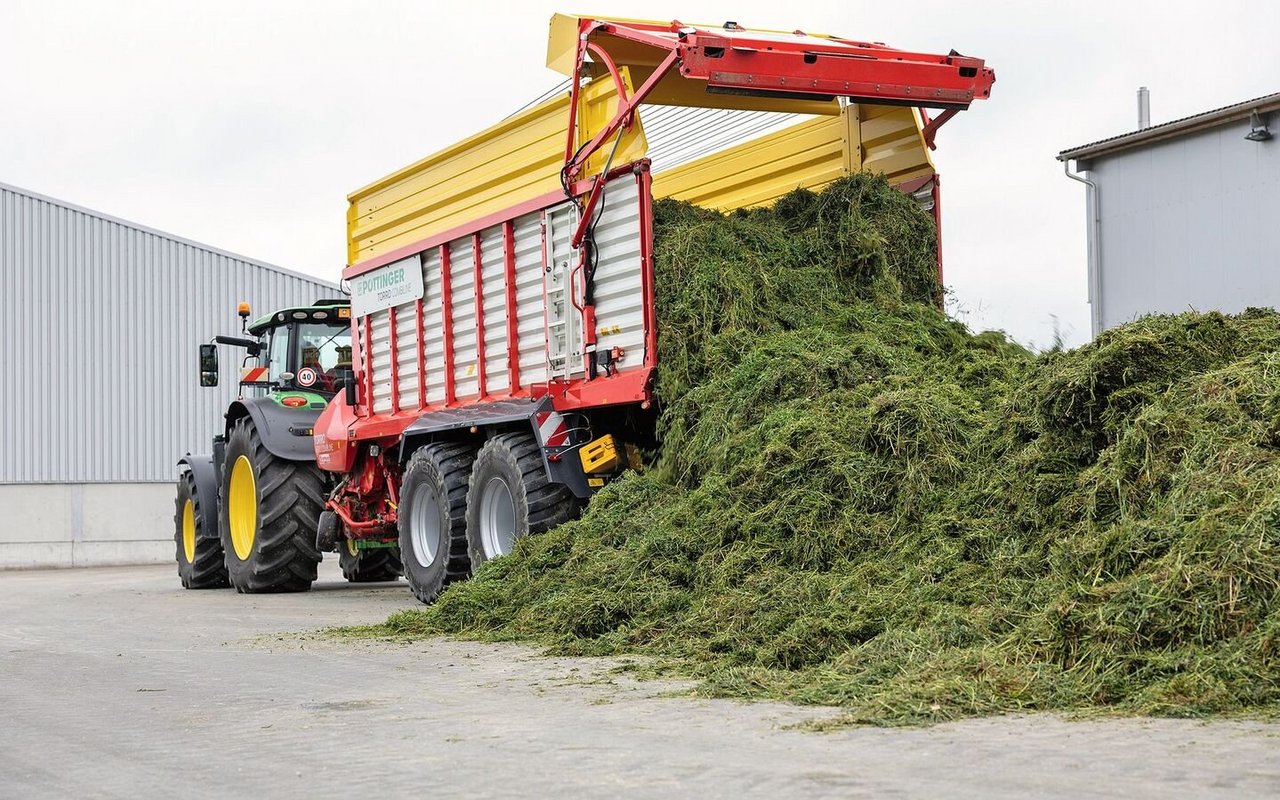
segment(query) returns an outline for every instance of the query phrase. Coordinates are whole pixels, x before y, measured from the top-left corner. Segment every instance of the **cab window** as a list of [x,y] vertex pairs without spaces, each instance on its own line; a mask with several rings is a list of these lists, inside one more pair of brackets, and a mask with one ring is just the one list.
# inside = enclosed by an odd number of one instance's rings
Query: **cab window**
[[277,382],[281,380],[280,375],[289,370],[288,358],[290,347],[291,330],[289,326],[276,327],[272,332],[268,352],[268,379]]
[[331,375],[335,369],[350,369],[351,362],[350,326],[345,324],[340,326],[320,323],[305,323],[297,327],[300,344],[300,367],[312,367],[322,375]]

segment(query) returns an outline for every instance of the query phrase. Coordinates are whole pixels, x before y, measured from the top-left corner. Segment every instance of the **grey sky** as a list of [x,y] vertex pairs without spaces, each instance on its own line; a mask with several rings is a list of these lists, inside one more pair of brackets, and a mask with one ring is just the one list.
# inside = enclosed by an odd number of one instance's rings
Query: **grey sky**
[[998,73],[993,95],[941,129],[935,160],[943,177],[945,267],[959,315],[972,326],[1003,328],[1023,342],[1048,343],[1056,314],[1070,343],[1087,340],[1083,187],[1067,180],[1053,157],[1058,150],[1135,128],[1135,89],[1150,86],[1155,124],[1280,89],[1280,5],[1270,2],[967,2],[593,1],[581,9],[558,2],[76,2],[0,0],[0,180],[293,269],[336,279],[345,260],[345,193],[495,122],[561,79],[544,67],[547,20],[556,11],[805,29],[879,41],[904,49],[963,53],[984,58]]

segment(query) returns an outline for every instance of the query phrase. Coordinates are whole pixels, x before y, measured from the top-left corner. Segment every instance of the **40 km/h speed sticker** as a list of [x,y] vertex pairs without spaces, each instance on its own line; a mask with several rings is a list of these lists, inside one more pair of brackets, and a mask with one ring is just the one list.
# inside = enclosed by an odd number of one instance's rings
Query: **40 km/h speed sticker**
[[297,382],[300,386],[309,387],[315,384],[318,379],[318,375],[315,369],[308,367],[301,368],[297,375]]

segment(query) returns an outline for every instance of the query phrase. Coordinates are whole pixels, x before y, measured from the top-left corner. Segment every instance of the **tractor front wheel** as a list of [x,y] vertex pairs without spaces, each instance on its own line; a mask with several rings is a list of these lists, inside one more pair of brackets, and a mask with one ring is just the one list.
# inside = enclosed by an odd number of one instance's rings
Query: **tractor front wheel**
[[205,530],[204,503],[213,503],[216,509],[216,498],[201,497],[193,471],[187,470],[178,478],[175,519],[175,540],[178,571],[183,587],[189,589],[225,588],[229,585],[221,541],[216,531]]
[[265,448],[251,418],[243,417],[235,422],[228,438],[222,478],[221,535],[229,581],[238,591],[248,593],[306,591],[317,577],[317,566],[321,557],[315,545],[317,521],[324,505],[324,478],[315,464],[277,458]]

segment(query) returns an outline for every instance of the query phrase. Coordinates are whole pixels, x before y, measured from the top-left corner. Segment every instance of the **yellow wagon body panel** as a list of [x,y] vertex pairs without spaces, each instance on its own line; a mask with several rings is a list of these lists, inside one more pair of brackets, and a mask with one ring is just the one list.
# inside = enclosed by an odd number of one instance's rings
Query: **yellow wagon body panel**
[[[348,265],[357,263],[496,213],[559,189],[564,156],[569,99],[567,93],[511,117],[487,129],[348,195]],[[578,138],[601,128],[615,113],[618,97],[611,80],[600,80],[584,86]],[[619,164],[642,158],[647,147],[640,124],[625,134],[614,160]],[[594,156],[588,167],[599,170],[608,155],[608,151]],[[622,70],[623,81],[631,88],[628,73]]]

